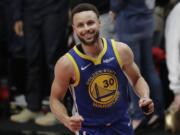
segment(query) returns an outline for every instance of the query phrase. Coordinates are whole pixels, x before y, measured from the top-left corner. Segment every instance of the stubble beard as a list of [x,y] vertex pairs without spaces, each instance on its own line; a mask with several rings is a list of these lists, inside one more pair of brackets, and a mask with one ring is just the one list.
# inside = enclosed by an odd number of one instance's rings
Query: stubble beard
[[94,45],[94,43],[98,41],[99,36],[99,32],[97,30],[92,41],[89,41],[85,40],[79,36],[78,37],[81,42],[82,44],[83,42],[83,45],[89,46]]

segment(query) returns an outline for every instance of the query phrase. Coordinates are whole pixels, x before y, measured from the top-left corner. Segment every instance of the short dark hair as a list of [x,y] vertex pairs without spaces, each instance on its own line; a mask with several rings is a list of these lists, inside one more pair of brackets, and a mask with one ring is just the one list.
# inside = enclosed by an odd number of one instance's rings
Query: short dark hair
[[99,19],[99,12],[97,8],[93,5],[88,3],[82,3],[80,4],[79,4],[72,9],[71,16],[71,22],[73,22],[73,18],[75,14],[80,12],[87,11],[93,11],[97,16]]

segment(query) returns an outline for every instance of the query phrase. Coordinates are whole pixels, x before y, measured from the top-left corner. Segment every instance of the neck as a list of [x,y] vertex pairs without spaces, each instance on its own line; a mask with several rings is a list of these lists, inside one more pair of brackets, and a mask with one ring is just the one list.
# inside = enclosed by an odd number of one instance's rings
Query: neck
[[98,42],[93,43],[95,44],[89,45],[82,45],[82,48],[85,54],[89,56],[97,58],[102,50],[103,50],[103,43],[100,37],[97,41]]

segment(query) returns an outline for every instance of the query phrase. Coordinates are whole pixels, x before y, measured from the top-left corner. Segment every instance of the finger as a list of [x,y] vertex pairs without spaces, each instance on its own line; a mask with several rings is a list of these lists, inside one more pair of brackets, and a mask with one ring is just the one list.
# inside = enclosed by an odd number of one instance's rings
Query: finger
[[144,112],[145,115],[149,115],[153,113],[155,111],[151,110],[147,111],[149,112]]
[[144,114],[151,112],[149,111],[154,110],[154,104],[152,103],[149,104],[140,106],[142,107],[141,108],[143,112],[144,113],[146,113]]
[[140,107],[145,106],[146,106],[152,103],[152,100],[143,100],[143,101],[139,103]]
[[80,122],[84,121],[83,117],[79,115],[74,115],[76,116],[71,117],[71,120],[75,122]]
[[82,127],[72,127],[73,131],[79,131],[81,128]]
[[74,118],[70,120],[71,122],[76,123],[82,123],[82,121],[83,120]]
[[81,126],[82,124],[82,122],[74,122],[74,121],[69,124],[72,126]]
[[144,102],[147,100],[145,98],[141,98],[139,101],[139,105],[143,106],[141,105],[145,103]]
[[81,115],[80,117],[81,121],[84,121],[84,119]]
[[74,125],[70,127],[74,130],[72,131],[78,131],[82,128],[81,127],[80,125]]
[[71,121],[70,123],[71,127],[81,127],[82,123],[81,121]]
[[154,108],[154,104],[152,103],[148,105],[149,107],[149,109]]
[[141,108],[142,107],[147,107],[147,109],[153,108],[154,106],[153,102],[149,102],[151,103],[146,103],[142,104]]
[[153,113],[154,112],[154,108],[150,108],[147,112],[144,112],[145,115],[149,115]]
[[149,113],[144,113],[145,115],[149,115],[153,113],[151,112],[147,112]]
[[73,128],[78,129],[82,128],[81,127],[81,125],[74,125]]
[[146,113],[143,114],[148,115],[149,115],[153,113],[155,111],[152,110]]
[[83,121],[84,121],[84,119],[81,115],[77,114],[79,115],[75,115],[75,116]]
[[71,128],[70,130],[75,133],[79,132],[81,130],[76,128]]
[[150,113],[153,113],[154,111],[153,107],[151,110],[150,108]]

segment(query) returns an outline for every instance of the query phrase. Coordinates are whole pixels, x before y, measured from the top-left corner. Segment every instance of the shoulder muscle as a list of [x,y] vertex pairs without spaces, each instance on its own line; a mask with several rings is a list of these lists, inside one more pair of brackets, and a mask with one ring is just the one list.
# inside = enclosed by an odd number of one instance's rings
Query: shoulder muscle
[[128,47],[129,46],[121,42],[116,42],[116,46],[122,62],[122,67],[126,65],[132,64],[134,60],[134,56],[132,50]]

